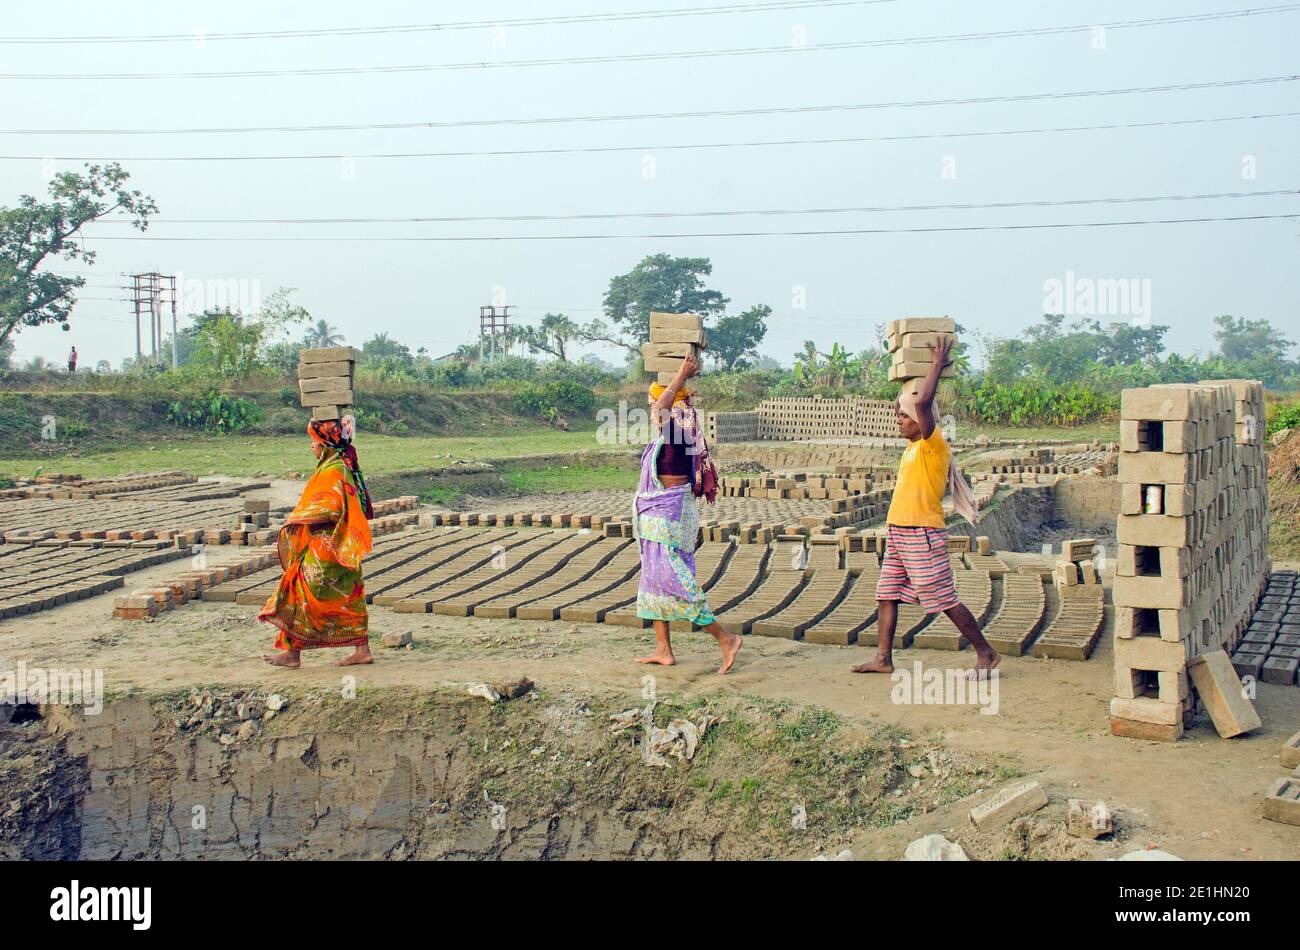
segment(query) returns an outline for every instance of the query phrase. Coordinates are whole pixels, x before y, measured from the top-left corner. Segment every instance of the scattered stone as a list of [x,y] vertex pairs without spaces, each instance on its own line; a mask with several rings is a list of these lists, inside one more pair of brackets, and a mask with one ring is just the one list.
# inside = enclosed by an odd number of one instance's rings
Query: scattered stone
[[905,850],[902,860],[909,861],[965,861],[969,859],[960,845],[950,841],[940,834],[929,834],[910,843]]
[[989,831],[1001,827],[1014,819],[1031,813],[1045,806],[1048,801],[1046,792],[1037,781],[1027,781],[1005,787],[984,803],[977,805],[970,810],[969,817],[972,823],[981,831]]
[[398,648],[406,646],[412,643],[413,639],[412,635],[410,631],[405,631],[401,632],[396,632],[384,633],[381,638],[383,646],[390,648]]
[[288,703],[278,694],[271,694],[266,701],[267,709],[273,712],[280,712]]
[[848,849],[844,849],[832,856],[829,856],[824,854],[813,857],[811,861],[850,861],[854,860],[854,854],[852,850]]
[[248,720],[241,724],[236,734],[237,741],[245,741],[254,737],[260,732],[260,727],[256,721]]
[[535,685],[533,681],[526,677],[521,677],[516,680],[502,683],[492,683],[492,688],[502,699],[516,699],[532,691]]
[[1095,839],[1113,832],[1113,816],[1103,801],[1087,801],[1073,798],[1068,801],[1067,832],[1074,837]]
[[471,684],[467,690],[469,695],[483,698],[494,704],[500,701],[501,697],[489,684],[485,683]]

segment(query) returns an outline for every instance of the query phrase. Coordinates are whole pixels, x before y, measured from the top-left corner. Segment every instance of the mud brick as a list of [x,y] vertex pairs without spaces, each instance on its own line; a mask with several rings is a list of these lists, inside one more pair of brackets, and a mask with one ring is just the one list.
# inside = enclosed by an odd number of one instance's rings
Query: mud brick
[[1227,654],[1220,649],[1189,660],[1188,673],[1200,699],[1204,704],[1220,736],[1227,738],[1259,728],[1261,721],[1251,701],[1244,696],[1241,682]]
[[337,392],[351,392],[353,388],[353,382],[351,376],[299,379],[300,399],[306,404],[326,403],[335,401],[330,397]]
[[1241,677],[1250,676],[1258,680],[1261,676],[1263,665],[1267,657],[1266,654],[1253,652],[1239,648],[1232,656],[1232,665],[1235,672]]
[[1067,832],[1075,837],[1095,839],[1113,832],[1113,816],[1103,801],[1087,801],[1073,798],[1068,800],[1067,821]]
[[401,632],[392,632],[383,634],[381,640],[382,644],[388,648],[398,648],[406,646],[413,642],[411,631],[403,631]]
[[356,348],[348,346],[305,349],[300,351],[299,358],[301,364],[323,363],[345,361],[356,362],[359,358],[359,352]]
[[1116,666],[1114,673],[1114,690],[1116,697],[1124,699],[1135,699],[1144,696],[1150,687],[1152,677],[1156,674],[1150,674],[1144,671]]
[[1165,703],[1156,698],[1145,696],[1133,699],[1112,698],[1110,705],[1110,717],[1152,724],[1171,725],[1182,722],[1182,705],[1178,703]]
[[270,509],[270,499],[245,499],[243,502],[243,510],[245,514],[253,514],[263,512],[269,513]]
[[901,337],[907,334],[916,333],[941,333],[955,335],[956,331],[956,324],[954,319],[947,317],[908,317],[889,322],[887,329],[887,335]]
[[339,405],[313,405],[312,419],[316,421],[328,421],[340,419],[340,409]]
[[350,379],[354,374],[354,363],[346,360],[339,361],[308,363],[299,363],[297,371],[299,381],[323,378],[337,378],[346,377]]
[[1276,636],[1275,645],[1280,647],[1282,646],[1294,648],[1300,647],[1300,635],[1285,633],[1280,633]]
[[1279,634],[1268,628],[1277,626],[1275,625],[1252,625],[1247,631],[1241,642],[1242,646],[1252,644],[1264,649],[1273,645]]
[[1293,685],[1296,680],[1297,671],[1300,667],[1300,660],[1293,657],[1270,656],[1265,660],[1259,677],[1265,682],[1281,685]]
[[1173,742],[1181,738],[1185,729],[1181,719],[1174,725],[1154,724],[1111,716],[1109,720],[1111,734],[1115,736],[1143,740]]
[[1300,658],[1300,648],[1279,644],[1275,642],[1270,651],[1270,656],[1277,656],[1287,658]]
[[1267,819],[1294,825],[1300,825],[1300,781],[1293,776],[1278,778],[1273,782],[1264,798],[1262,806],[1262,816]]
[[[924,377],[928,375],[932,364],[928,362],[923,363],[917,362],[896,362],[889,365],[888,376],[889,380],[894,381],[911,379]],[[942,378],[954,377],[956,373],[955,364],[949,363],[939,372]]]
[[1115,663],[1133,669],[1161,672],[1176,672],[1185,669],[1189,647],[1188,641],[1174,642],[1150,636],[1125,639],[1117,637],[1114,641]]
[[1280,764],[1285,768],[1294,768],[1300,766],[1300,732],[1297,732],[1283,743],[1280,753]]
[[354,391],[350,388],[337,387],[329,389],[302,393],[300,397],[300,404],[305,407],[337,407],[351,405],[354,401]]
[[1117,534],[1120,544],[1154,547],[1183,547],[1189,544],[1191,537],[1191,519],[1154,514],[1128,515],[1121,514],[1118,518]]
[[1121,398],[1121,419],[1130,420],[1179,421],[1197,418],[1201,413],[1201,401],[1196,391],[1190,388],[1164,387],[1123,389]]
[[1147,576],[1132,577],[1116,576],[1114,580],[1113,601],[1115,606],[1152,609],[1177,609],[1188,605],[1191,599],[1188,580],[1179,577]]
[[969,813],[970,821],[982,832],[992,831],[1007,824],[1016,818],[1029,814],[1045,806],[1049,802],[1046,793],[1038,781],[1029,781],[1012,785],[1000,790],[991,798],[973,807]]
[[1200,476],[1199,456],[1195,455],[1154,452],[1122,452],[1119,457],[1118,477],[1121,483],[1134,484],[1185,484],[1197,481]]
[[[905,333],[894,334],[891,343],[899,349],[921,349],[928,354],[930,346],[938,346],[941,339],[952,339],[955,343],[955,333],[924,332],[914,331]],[[926,360],[930,359],[927,354]]]

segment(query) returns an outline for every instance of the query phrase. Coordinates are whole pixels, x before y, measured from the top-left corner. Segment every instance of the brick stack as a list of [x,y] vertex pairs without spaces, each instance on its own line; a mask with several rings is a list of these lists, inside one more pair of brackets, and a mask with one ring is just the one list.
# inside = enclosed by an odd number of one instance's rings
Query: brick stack
[[1197,694],[1189,677],[1189,665],[1199,665],[1205,656],[1237,644],[1267,582],[1267,489],[1258,421],[1263,418],[1262,384],[1248,381],[1213,381],[1124,390],[1122,399],[1119,474],[1121,493],[1114,601],[1116,608],[1116,697],[1112,703],[1110,725],[1114,735],[1174,741],[1196,713]]
[[1053,570],[1053,580],[1059,594],[1067,597],[1070,588],[1082,585],[1100,585],[1094,561],[1096,551],[1094,538],[1068,540],[1062,543],[1062,553]]
[[[892,321],[888,326],[887,339],[891,360],[889,380],[903,382],[903,392],[915,392],[919,390],[920,382],[930,371],[932,360],[931,345],[935,345],[943,338],[955,338],[956,328],[955,321],[950,318],[926,318],[914,317]],[[944,377],[950,377],[956,374],[951,362],[940,374]]]
[[298,370],[301,405],[312,409],[314,420],[336,420],[354,401],[354,369],[359,353],[354,347],[332,347],[301,350]]
[[658,382],[664,386],[672,381],[684,358],[690,355],[701,363],[701,350],[708,348],[702,317],[694,314],[674,314],[651,312],[650,317],[650,341],[642,346],[645,371],[657,373]]
[[768,440],[791,440],[866,437],[890,438],[898,436],[896,416],[891,403],[858,396],[825,399],[819,396],[807,397],[783,397],[763,400],[755,411],[758,417],[758,438]]
[[711,412],[706,415],[706,434],[709,440],[715,443],[749,441],[756,441],[759,437],[759,417],[757,411],[741,411],[739,412]]

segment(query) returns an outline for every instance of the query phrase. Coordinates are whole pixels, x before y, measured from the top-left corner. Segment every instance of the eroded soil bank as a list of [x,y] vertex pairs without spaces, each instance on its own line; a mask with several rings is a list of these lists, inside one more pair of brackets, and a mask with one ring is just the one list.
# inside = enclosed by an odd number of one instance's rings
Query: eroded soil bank
[[986,757],[953,754],[884,723],[851,724],[824,710],[749,697],[719,701],[666,697],[655,704],[654,723],[715,718],[689,761],[669,756],[667,768],[645,762],[641,727],[613,734],[610,717],[622,704],[539,690],[496,704],[452,690],[367,689],[349,699],[339,691],[196,688],[175,693],[114,699],[95,717],[61,707],[6,707],[0,735],[0,777],[8,799],[0,825],[0,857],[112,859],[387,858],[595,859],[760,858],[800,856],[850,845],[854,835],[942,808],[1018,774]]

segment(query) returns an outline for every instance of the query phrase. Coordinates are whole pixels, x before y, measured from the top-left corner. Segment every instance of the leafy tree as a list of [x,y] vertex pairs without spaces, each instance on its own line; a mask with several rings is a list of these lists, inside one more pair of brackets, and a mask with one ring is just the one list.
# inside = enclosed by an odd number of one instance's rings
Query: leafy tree
[[232,312],[205,314],[206,318],[196,332],[191,365],[227,378],[242,378],[248,375],[257,364],[258,351],[263,339],[264,328],[260,322]]
[[338,333],[336,327],[321,319],[309,327],[305,334],[303,343],[306,348],[327,348],[341,345],[344,340],[344,335]]
[[117,162],[104,165],[87,165],[84,173],[64,172],[55,176],[48,188],[52,200],[42,204],[29,194],[21,196],[16,208],[0,208],[0,345],[20,326],[36,326],[58,323],[67,327],[70,312],[76,301],[75,290],[85,285],[84,277],[68,277],[40,271],[42,264],[56,258],[93,264],[97,255],[76,241],[85,225],[121,212],[127,216],[136,229],[143,231],[157,208],[153,199],[136,190],[127,189],[128,174]]
[[369,364],[384,361],[393,361],[402,365],[409,366],[413,364],[414,359],[408,347],[404,344],[390,338],[385,331],[377,334],[363,344],[361,357],[363,363]]
[[522,339],[531,353],[546,353],[556,357],[560,362],[568,362],[567,347],[570,342],[580,336],[580,327],[563,314],[546,313],[537,327],[520,326]]
[[737,315],[722,316],[708,332],[709,346],[707,353],[713,355],[721,367],[727,371],[746,368],[754,365],[758,359],[757,347],[765,337],[767,330],[766,320],[772,313],[770,306],[760,304],[753,306]]
[[1267,320],[1248,320],[1244,318],[1222,315],[1215,318],[1215,338],[1219,345],[1220,356],[1229,361],[1244,362],[1261,359],[1272,362],[1285,362],[1289,351],[1295,344],[1286,338]]
[[629,272],[612,278],[603,302],[605,315],[614,324],[612,329],[599,319],[584,327],[584,338],[594,342],[605,342],[636,353],[649,338],[649,316],[650,312],[697,313],[707,320],[723,313],[730,300],[719,292],[706,287],[702,278],[711,275],[712,265],[708,258],[677,258],[662,253],[647,256]]

